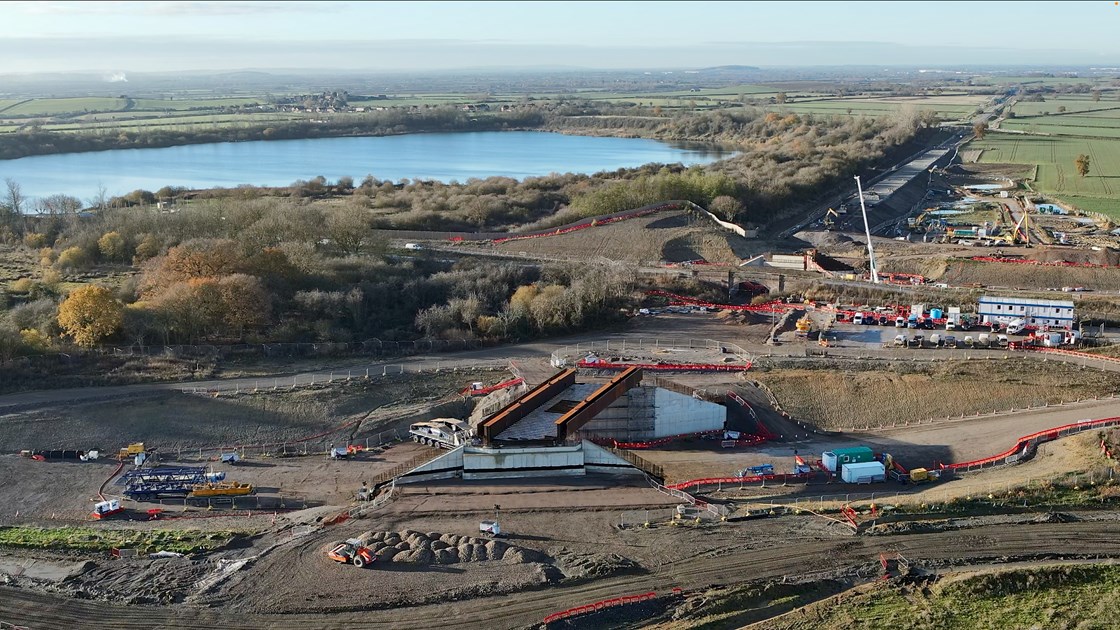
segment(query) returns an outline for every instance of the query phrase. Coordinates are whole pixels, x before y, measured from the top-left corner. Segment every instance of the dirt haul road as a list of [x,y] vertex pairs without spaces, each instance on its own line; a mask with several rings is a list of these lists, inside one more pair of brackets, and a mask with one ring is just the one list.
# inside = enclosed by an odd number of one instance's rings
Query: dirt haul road
[[[411,356],[382,361],[346,360],[315,371],[278,373],[253,377],[139,384],[135,385],[39,390],[0,395],[0,415],[79,402],[114,401],[168,391],[226,391],[279,388],[325,382],[332,378],[341,379],[348,373],[355,378],[391,369],[411,371],[495,366],[501,362],[531,363],[543,372],[552,372],[547,362],[553,352],[580,344],[609,342],[613,344],[640,343],[651,344],[656,340],[665,345],[689,339],[709,339],[738,344],[751,354],[764,355],[774,351],[773,347],[760,344],[753,332],[713,314],[694,313],[687,315],[666,315],[633,319],[624,329],[608,333],[591,333],[522,344],[513,344],[478,350]],[[836,356],[849,354],[913,360],[914,352],[908,350],[873,348],[831,349]],[[1060,355],[1036,353],[1021,353],[1026,358],[1066,361],[1079,364],[1087,361]],[[924,359],[960,357],[960,351],[924,350],[919,356]],[[1120,364],[1089,360],[1092,367],[1120,371]],[[971,351],[978,356],[1005,356],[1007,352]]]
[[899,552],[909,559],[946,565],[988,560],[1001,561],[1050,557],[1120,557],[1120,541],[1115,535],[1114,522],[1081,522],[1077,523],[1027,525],[1016,527],[985,527],[959,532],[855,538],[781,546],[760,550],[696,557],[660,567],[656,573],[607,579],[571,586],[559,586],[504,595],[390,610],[289,615],[260,615],[248,610],[222,610],[181,607],[166,608],[117,606],[98,602],[72,600],[28,590],[0,586],[0,619],[10,623],[25,624],[35,628],[169,628],[228,627],[269,629],[279,627],[353,628],[478,628],[519,628],[536,626],[548,613],[608,598],[652,590],[663,594],[674,587],[692,590],[749,580],[770,579],[792,574],[861,566],[874,575],[880,552]]

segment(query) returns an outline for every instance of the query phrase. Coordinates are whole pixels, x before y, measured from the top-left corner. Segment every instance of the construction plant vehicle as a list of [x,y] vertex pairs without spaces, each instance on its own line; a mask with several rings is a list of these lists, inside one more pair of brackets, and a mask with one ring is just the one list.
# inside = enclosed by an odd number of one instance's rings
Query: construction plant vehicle
[[243,496],[251,494],[255,489],[251,484],[234,482],[219,482],[217,483],[208,483],[195,485],[188,497],[195,498],[221,497],[236,496]]
[[363,544],[359,539],[349,539],[345,541],[337,544],[330,549],[327,554],[330,559],[343,564],[352,564],[356,567],[360,568],[371,566],[375,560],[374,552]]
[[468,440],[469,428],[466,422],[453,418],[442,418],[429,421],[418,422],[410,425],[409,434],[413,441],[441,448],[453,449],[463,444]]
[[145,452],[145,448],[144,443],[133,443],[124,448],[121,448],[118,455],[118,459],[122,460],[134,457]]
[[812,320],[807,314],[798,320],[795,325],[796,329],[796,336],[801,337],[808,337],[812,327]]
[[833,208],[829,208],[824,218],[823,223],[827,230],[831,231],[835,225],[835,219],[839,217],[839,215]]

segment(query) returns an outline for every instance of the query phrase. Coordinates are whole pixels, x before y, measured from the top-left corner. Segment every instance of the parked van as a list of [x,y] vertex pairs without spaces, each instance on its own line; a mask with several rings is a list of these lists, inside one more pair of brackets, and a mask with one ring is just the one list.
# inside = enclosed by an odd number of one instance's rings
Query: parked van
[[852,323],[856,325],[862,325],[863,323],[864,316],[862,312],[857,312],[853,318]]
[[906,323],[906,319],[900,316],[895,318],[895,328],[906,328],[907,324]]

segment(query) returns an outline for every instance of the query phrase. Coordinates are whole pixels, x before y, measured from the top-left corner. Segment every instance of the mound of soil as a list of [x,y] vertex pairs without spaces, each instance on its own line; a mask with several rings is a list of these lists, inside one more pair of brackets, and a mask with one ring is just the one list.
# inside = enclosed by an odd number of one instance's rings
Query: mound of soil
[[794,237],[809,243],[814,247],[822,249],[835,248],[850,249],[855,240],[846,234],[839,232],[812,230],[804,230],[795,234]]
[[426,533],[408,530],[398,532],[368,531],[357,537],[366,546],[372,549],[379,562],[407,563],[423,565],[468,563],[472,562],[501,561],[511,564],[522,564],[545,561],[543,554],[499,541],[452,534]]

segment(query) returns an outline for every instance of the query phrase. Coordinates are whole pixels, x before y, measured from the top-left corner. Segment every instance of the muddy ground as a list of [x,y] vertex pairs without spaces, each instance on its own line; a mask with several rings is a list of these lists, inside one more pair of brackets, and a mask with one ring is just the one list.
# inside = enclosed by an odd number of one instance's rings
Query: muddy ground
[[153,391],[118,399],[36,406],[32,409],[11,411],[0,416],[0,440],[14,449],[101,449],[102,453],[112,452],[134,441],[167,451],[181,449],[294,442],[352,422],[351,428],[335,437],[340,440],[407,426],[410,418],[439,403],[459,400],[458,392],[475,380],[489,382],[502,379],[489,371],[464,370],[454,373],[388,375],[294,389],[263,387],[219,396],[171,391]]

